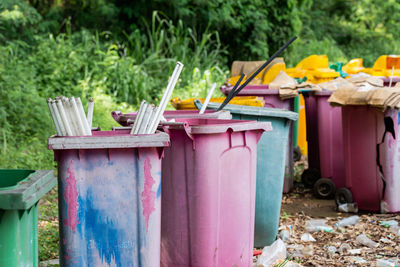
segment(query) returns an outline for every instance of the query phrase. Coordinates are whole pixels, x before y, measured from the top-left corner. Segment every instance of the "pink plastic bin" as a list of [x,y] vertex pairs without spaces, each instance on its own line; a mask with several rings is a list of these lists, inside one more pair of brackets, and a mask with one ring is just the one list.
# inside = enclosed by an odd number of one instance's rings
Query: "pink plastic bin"
[[[283,109],[294,111],[294,98],[290,99],[282,100],[279,95],[279,90],[273,89],[269,89],[268,85],[248,85],[239,92],[238,96],[254,96],[263,97],[265,102],[264,108],[265,107]],[[294,181],[294,171],[293,148],[293,127],[291,127],[289,133],[288,146],[286,155],[285,176],[283,188],[283,192],[286,193],[290,192],[292,190]],[[219,88],[223,94],[228,95],[233,88],[233,86],[223,86]]]
[[400,161],[399,114],[397,110],[390,109],[385,112],[381,112],[371,107],[365,106],[342,106],[345,169],[346,169],[346,186],[351,192],[351,199],[345,199],[344,194],[342,200],[353,200],[361,210],[388,212],[400,212]]
[[272,130],[271,124],[267,122],[220,120],[211,119],[177,119],[177,122],[186,122],[182,125],[169,126],[165,130],[170,134],[171,146],[165,150],[165,155],[162,165],[163,180],[162,185],[162,202],[161,265],[170,267],[197,266],[244,266],[248,267],[252,266],[254,231],[255,199],[257,151],[257,143],[263,132]]

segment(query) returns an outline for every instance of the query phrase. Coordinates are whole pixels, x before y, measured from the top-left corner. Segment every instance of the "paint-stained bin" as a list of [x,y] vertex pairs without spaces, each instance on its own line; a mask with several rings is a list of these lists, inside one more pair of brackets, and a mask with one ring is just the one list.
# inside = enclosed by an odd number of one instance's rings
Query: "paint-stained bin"
[[92,136],[76,137],[49,137],[49,148],[54,150],[55,159],[58,163],[59,204],[60,236],[60,266],[160,266],[161,179],[161,161],[164,147],[169,145],[169,138],[167,134],[159,132],[149,135],[131,135],[128,130],[94,132]]
[[57,183],[52,171],[15,170],[7,169],[0,169],[0,267],[38,267],[38,202],[40,198],[53,188]]
[[255,203],[257,149],[257,143],[263,132],[272,130],[270,123],[265,122],[204,119],[177,119],[178,124],[169,126],[164,130],[169,133],[171,140],[171,146],[165,149],[165,155],[162,165],[163,176],[162,191],[162,222],[161,265],[173,267],[184,266],[252,266]]
[[398,110],[392,109],[387,109],[384,113],[372,107],[364,106],[342,106],[342,115],[344,146],[344,157],[346,177],[346,182],[345,187],[338,190],[336,196],[336,200],[338,204],[351,203],[353,202],[358,204],[358,208],[362,210],[400,213],[400,140],[399,136],[400,132],[399,115]]
[[[283,187],[285,176],[285,163],[287,159],[287,151],[289,132],[292,124],[298,117],[297,113],[281,109],[252,107],[237,105],[227,105],[224,109],[230,112],[234,119],[243,120],[249,120],[266,121],[272,123],[273,131],[268,132],[264,132],[258,144],[257,151],[257,177],[255,228],[254,246],[260,248],[271,245],[276,239],[278,232]],[[219,104],[213,103],[209,103],[208,108],[215,109],[219,107]]]

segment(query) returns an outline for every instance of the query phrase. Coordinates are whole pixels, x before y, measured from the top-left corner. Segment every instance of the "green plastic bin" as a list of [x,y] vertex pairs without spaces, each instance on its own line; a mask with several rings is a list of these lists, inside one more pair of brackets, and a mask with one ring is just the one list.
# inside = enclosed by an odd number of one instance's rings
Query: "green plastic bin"
[[38,267],[38,229],[37,225],[38,219],[38,202],[40,198],[55,186],[57,182],[52,171],[14,170],[10,170],[0,169],[0,267]]
[[[284,179],[290,179],[290,177],[285,177],[285,168],[293,168],[293,159],[288,159],[289,131],[293,122],[298,119],[298,114],[294,112],[281,109],[235,105],[228,105],[223,109],[231,112],[233,119],[246,120],[268,121],[272,123],[273,131],[268,132],[264,132],[257,146],[257,169],[255,219],[255,230],[254,247],[260,247],[269,246],[275,241],[278,231],[283,187]],[[218,103],[209,103],[207,109],[216,109],[221,105]],[[290,162],[289,166],[285,166],[285,162]],[[196,101],[197,105],[199,109],[199,103]]]

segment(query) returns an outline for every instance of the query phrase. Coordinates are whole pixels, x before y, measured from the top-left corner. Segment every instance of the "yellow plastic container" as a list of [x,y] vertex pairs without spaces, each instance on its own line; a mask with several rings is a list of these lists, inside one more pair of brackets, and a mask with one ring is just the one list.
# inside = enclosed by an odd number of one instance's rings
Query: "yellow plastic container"
[[356,58],[349,61],[349,62],[342,67],[342,70],[348,74],[356,74],[362,72],[364,72],[365,69],[363,65],[363,59],[361,58]]
[[312,55],[299,62],[295,68],[290,68],[285,71],[290,76],[294,78],[300,78],[307,77],[307,81],[314,83],[320,83],[328,81],[336,78],[340,76],[339,73],[329,68],[329,61],[327,55]]
[[400,56],[398,55],[381,55],[375,62],[372,68],[367,68],[363,71],[371,75],[376,76],[382,76],[389,77],[393,75],[394,76],[400,76]]
[[299,121],[298,132],[298,145],[302,154],[303,155],[307,155],[308,151],[308,147],[306,135],[306,120],[305,107],[305,103],[304,98],[302,94],[299,95],[300,98],[299,105],[299,116],[298,123]]
[[[230,104],[243,105],[259,107],[263,107],[265,103],[264,99],[262,97],[250,96],[242,96],[240,97],[235,97],[229,102]],[[205,99],[206,98],[191,98],[183,100],[182,100],[178,97],[176,97],[172,99],[171,98],[170,102],[173,107],[178,110],[195,110],[197,109],[194,104],[194,99],[198,99],[203,103]],[[221,103],[225,100],[225,97],[222,97],[218,98],[211,98],[210,102]]]

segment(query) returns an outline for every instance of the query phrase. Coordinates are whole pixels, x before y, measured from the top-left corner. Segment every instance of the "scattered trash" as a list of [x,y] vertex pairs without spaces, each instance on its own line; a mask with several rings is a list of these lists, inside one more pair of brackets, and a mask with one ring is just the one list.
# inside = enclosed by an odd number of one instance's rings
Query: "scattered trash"
[[379,267],[391,267],[398,266],[398,260],[396,259],[397,260],[385,259],[378,259],[376,262],[376,266]]
[[357,255],[361,254],[362,250],[361,248],[359,249],[351,249],[347,252],[349,252],[349,254],[353,255]]
[[381,220],[380,225],[387,228],[394,226],[398,226],[398,222],[394,220],[390,220],[388,221],[382,221]]
[[371,248],[375,248],[378,247],[378,243],[377,243],[373,241],[364,234],[359,234],[361,235],[357,236],[356,241],[363,245]]
[[290,232],[287,230],[282,230],[280,233],[280,238],[284,241],[286,241],[290,239]]
[[253,256],[257,256],[262,254],[262,250],[255,249],[254,251],[253,249]]
[[380,239],[379,238],[379,242],[385,243],[388,244],[393,242],[388,239],[383,237]]
[[304,233],[303,235],[302,233],[301,240],[301,241],[310,242],[314,242],[316,241],[313,236],[309,233]]
[[393,225],[395,226],[390,226],[390,231],[398,236],[400,236],[400,227],[397,225]]
[[351,259],[355,262],[353,263],[366,263],[367,261],[360,257],[354,257]]
[[313,254],[313,246],[311,245],[307,245],[309,246],[305,246],[302,250],[302,255],[305,256],[312,256]]
[[329,246],[328,249],[328,253],[330,254],[334,254],[338,251],[337,250],[335,246]]
[[342,212],[351,213],[357,213],[358,211],[358,207],[357,203],[344,203],[346,204],[342,204],[338,206],[338,211]]
[[352,225],[355,225],[360,219],[360,217],[356,215],[354,216],[348,217],[343,219],[339,221],[335,224],[335,227],[344,227]]
[[277,239],[272,245],[264,247],[262,251],[262,253],[259,257],[257,261],[257,266],[263,267],[267,267],[271,266],[276,262],[280,260],[283,261],[286,259],[286,247],[284,243],[281,239]]
[[349,253],[350,249],[351,251],[351,246],[348,244],[346,243],[344,243],[340,245],[339,250],[338,250],[340,254],[344,254]]
[[331,233],[333,232],[333,228],[329,226],[326,225],[326,220],[324,219],[315,219],[317,220],[312,220],[306,221],[306,230],[309,232],[316,232],[320,231],[323,232],[327,232]]

